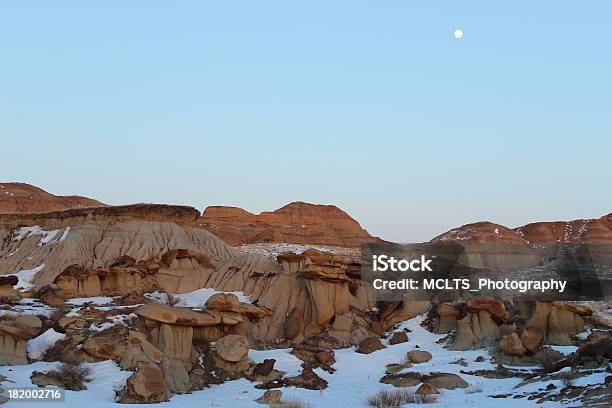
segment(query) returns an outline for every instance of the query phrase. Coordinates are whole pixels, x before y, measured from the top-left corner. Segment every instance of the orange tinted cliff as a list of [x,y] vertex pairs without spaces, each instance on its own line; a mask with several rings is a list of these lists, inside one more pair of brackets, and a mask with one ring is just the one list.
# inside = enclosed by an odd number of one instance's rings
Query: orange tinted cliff
[[104,204],[96,200],[85,197],[77,196],[56,196],[45,191],[37,187],[23,183],[0,183],[0,214],[13,213],[36,213],[63,210],[72,208],[93,207],[104,206]]
[[333,205],[318,205],[301,202],[294,202],[271,212],[263,212],[257,215],[236,207],[212,206],[205,209],[200,219],[199,224],[225,241],[233,245],[268,242],[276,242],[329,245],[347,247],[356,247],[365,242],[377,241],[360,224],[345,212]]

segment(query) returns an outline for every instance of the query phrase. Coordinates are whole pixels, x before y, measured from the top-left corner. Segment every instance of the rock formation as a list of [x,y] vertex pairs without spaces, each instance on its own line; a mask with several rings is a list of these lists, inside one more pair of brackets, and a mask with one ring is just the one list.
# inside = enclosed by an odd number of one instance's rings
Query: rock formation
[[0,183],[0,214],[13,213],[34,213],[47,212],[67,209],[71,208],[92,207],[104,206],[104,204],[96,200],[85,197],[77,196],[56,196],[45,191],[37,187],[23,183]]
[[444,233],[432,239],[432,242],[442,242],[475,243],[479,244],[488,243],[523,244],[553,243],[579,244],[577,243],[607,244],[612,243],[612,213],[597,219],[585,219],[568,221],[546,222],[536,222],[512,229],[501,225],[485,221],[464,225]]
[[333,205],[317,205],[300,202],[294,202],[271,212],[263,212],[258,215],[250,213],[242,209],[234,207],[212,206],[205,209],[200,219],[199,224],[228,243],[235,246],[245,244],[268,242],[299,243],[304,244],[317,244],[344,247],[358,247],[363,243],[376,241],[360,224],[346,213]]
[[42,326],[42,322],[38,317],[29,315],[13,316],[9,315],[0,318],[0,365],[19,365],[28,363],[26,345],[26,341],[36,336],[40,333]]
[[558,301],[545,302],[539,301],[523,301],[517,300],[513,302],[514,315],[510,315],[502,301],[488,297],[472,298],[463,304],[442,303],[434,308],[432,327],[437,333],[445,333],[455,331],[454,340],[450,347],[454,350],[466,350],[499,344],[502,351],[509,355],[518,356],[536,353],[542,344],[563,345],[570,345],[572,336],[584,330],[584,318],[592,313],[591,308]]

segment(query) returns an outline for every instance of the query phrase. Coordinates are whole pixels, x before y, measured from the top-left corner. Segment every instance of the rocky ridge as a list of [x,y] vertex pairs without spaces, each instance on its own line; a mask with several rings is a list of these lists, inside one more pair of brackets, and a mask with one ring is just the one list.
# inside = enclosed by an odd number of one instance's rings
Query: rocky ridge
[[318,205],[301,202],[293,202],[271,212],[263,212],[257,215],[235,207],[214,206],[208,207],[204,210],[198,224],[230,244],[235,246],[246,244],[274,242],[311,244],[317,244],[344,247],[358,247],[363,243],[377,241],[360,224],[346,213],[334,205]]
[[581,244],[579,243],[604,244],[612,243],[612,213],[596,219],[585,219],[568,221],[546,222],[536,222],[512,229],[501,225],[486,221],[467,224],[439,235],[430,241],[435,242],[476,243],[532,244],[545,243]]
[[0,183],[0,214],[13,213],[26,213],[45,212],[61,210],[72,208],[93,207],[104,206],[105,204],[90,198],[78,196],[56,196],[45,191],[37,187],[24,183]]

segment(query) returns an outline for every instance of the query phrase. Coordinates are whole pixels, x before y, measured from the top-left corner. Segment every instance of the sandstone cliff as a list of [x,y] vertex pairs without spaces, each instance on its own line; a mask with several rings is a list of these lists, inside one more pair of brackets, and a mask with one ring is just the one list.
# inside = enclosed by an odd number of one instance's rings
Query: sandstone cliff
[[201,226],[232,245],[237,245],[267,242],[277,242],[311,244],[316,244],[346,247],[357,247],[366,242],[377,241],[360,224],[346,213],[334,205],[317,205],[300,202],[294,202],[271,212],[263,212],[257,215],[235,207],[212,206],[205,209],[199,222]]
[[60,210],[71,208],[90,207],[103,206],[104,204],[96,200],[85,197],[77,196],[56,196],[45,191],[37,187],[24,183],[0,183],[0,214],[11,213],[25,213],[44,212]]

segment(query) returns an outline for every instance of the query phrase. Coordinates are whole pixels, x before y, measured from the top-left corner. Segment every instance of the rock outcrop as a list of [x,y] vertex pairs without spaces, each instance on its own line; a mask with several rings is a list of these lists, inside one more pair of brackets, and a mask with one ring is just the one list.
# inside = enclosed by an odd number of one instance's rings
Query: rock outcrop
[[239,208],[234,207],[212,206],[205,209],[199,221],[200,225],[226,242],[235,246],[245,244],[268,242],[276,242],[327,245],[345,247],[358,247],[363,243],[376,241],[360,224],[343,211],[332,205],[318,205],[300,202],[294,202],[271,212],[266,212],[256,215]]
[[26,341],[38,335],[42,328],[42,322],[38,317],[29,315],[12,316],[8,315],[0,319],[0,365],[19,365],[28,364]]
[[581,243],[602,244],[612,243],[612,213],[597,219],[584,219],[568,221],[546,222],[536,222],[512,229],[501,225],[485,221],[464,225],[444,233],[432,239],[432,242],[448,242],[484,244],[482,243],[525,244],[552,243],[577,244]]
[[37,213],[62,210],[71,208],[94,207],[104,206],[104,204],[96,200],[85,197],[77,196],[56,196],[45,191],[37,187],[24,183],[0,183],[0,214],[15,213]]
[[508,312],[503,302],[489,297],[472,298],[465,303],[444,303],[434,306],[431,326],[437,333],[447,333],[455,330],[454,339],[449,348],[456,350],[464,350],[499,344],[502,351],[508,355],[517,356],[537,353],[542,344],[563,345],[571,345],[571,337],[584,330],[584,318],[592,313],[590,308],[559,301],[544,302],[540,301],[526,301],[514,300],[513,305],[513,316]]

